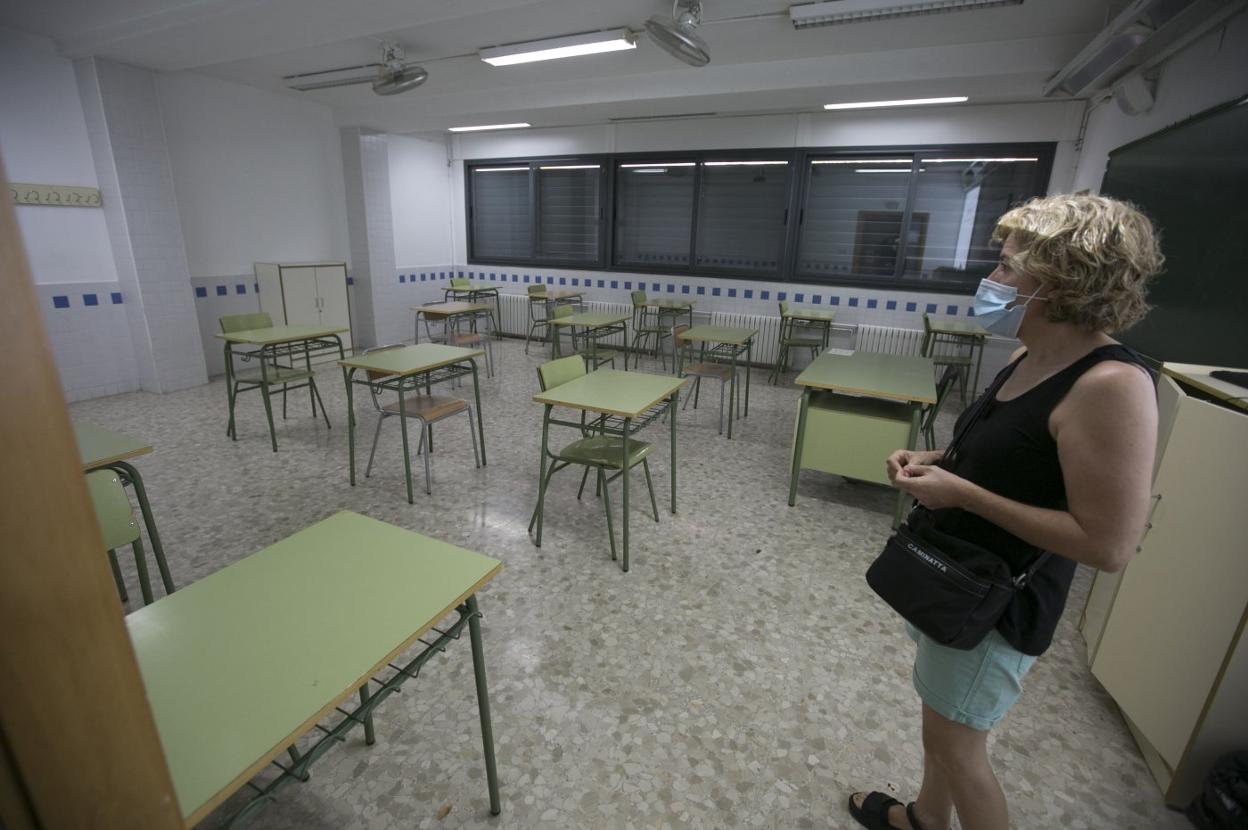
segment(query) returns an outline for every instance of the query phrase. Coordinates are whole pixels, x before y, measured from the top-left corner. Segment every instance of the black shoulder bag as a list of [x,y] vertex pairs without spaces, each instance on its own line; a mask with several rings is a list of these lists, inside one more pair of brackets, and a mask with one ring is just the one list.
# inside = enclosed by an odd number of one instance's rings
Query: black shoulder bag
[[[1005,561],[987,549],[928,527],[929,511],[916,503],[907,520],[890,539],[867,571],[866,578],[871,588],[904,618],[929,637],[942,645],[964,650],[973,649],[994,628],[1009,604],[1051,554],[1042,550],[1023,572],[1014,577]],[[979,400],[945,452],[944,459],[952,459],[961,442],[995,396],[1007,373],[1002,372]]]

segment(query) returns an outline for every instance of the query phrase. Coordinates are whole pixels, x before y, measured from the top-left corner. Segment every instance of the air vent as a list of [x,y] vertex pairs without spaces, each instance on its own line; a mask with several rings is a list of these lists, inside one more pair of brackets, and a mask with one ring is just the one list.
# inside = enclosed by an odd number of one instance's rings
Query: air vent
[[718,112],[699,112],[697,113],[691,113],[667,115],[656,115],[612,117],[607,118],[609,122],[627,122],[668,120],[712,117],[717,116]]

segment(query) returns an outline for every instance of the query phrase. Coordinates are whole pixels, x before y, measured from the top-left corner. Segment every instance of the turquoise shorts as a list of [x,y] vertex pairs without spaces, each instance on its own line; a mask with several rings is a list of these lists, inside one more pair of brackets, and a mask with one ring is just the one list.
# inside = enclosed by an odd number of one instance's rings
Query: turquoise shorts
[[938,644],[907,622],[906,631],[918,646],[913,672],[913,683],[923,702],[944,718],[986,732],[1002,719],[1021,693],[1022,680],[1037,658],[1022,653],[1014,648],[994,629],[972,650],[960,650]]

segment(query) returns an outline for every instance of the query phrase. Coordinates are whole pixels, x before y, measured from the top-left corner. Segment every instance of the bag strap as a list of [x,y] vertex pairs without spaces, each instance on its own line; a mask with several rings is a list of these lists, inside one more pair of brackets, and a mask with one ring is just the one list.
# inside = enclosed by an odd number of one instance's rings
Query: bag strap
[[1014,588],[1019,589],[1023,588],[1050,557],[1052,555],[1050,551],[1045,550],[1041,550],[1038,555],[1029,565],[1025,570],[1013,579]]

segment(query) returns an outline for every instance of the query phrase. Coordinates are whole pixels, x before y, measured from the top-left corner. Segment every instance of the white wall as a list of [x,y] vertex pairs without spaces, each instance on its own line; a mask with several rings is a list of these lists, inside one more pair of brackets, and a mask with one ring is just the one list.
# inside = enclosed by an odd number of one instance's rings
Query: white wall
[[158,74],[158,92],[191,277],[250,275],[255,261],[344,260],[348,258],[344,191],[338,130],[330,110],[321,105],[191,73]]
[[1208,33],[1163,65],[1157,86],[1155,106],[1148,112],[1138,116],[1125,115],[1112,99],[1105,100],[1092,111],[1073,180],[1073,189],[1099,189],[1111,150],[1164,128],[1210,107],[1248,93],[1248,12],[1241,12],[1225,25]]
[[[99,187],[72,62],[57,55],[51,41],[0,27],[0,151],[9,181]],[[117,278],[103,210],[96,208],[69,208],[18,205],[16,215],[33,278],[37,284],[115,282]]]
[[396,265],[402,271],[424,265],[450,263],[452,255],[452,232],[451,213],[458,202],[452,198],[452,177],[446,140],[443,134],[423,135],[393,135],[389,137],[390,192]]

